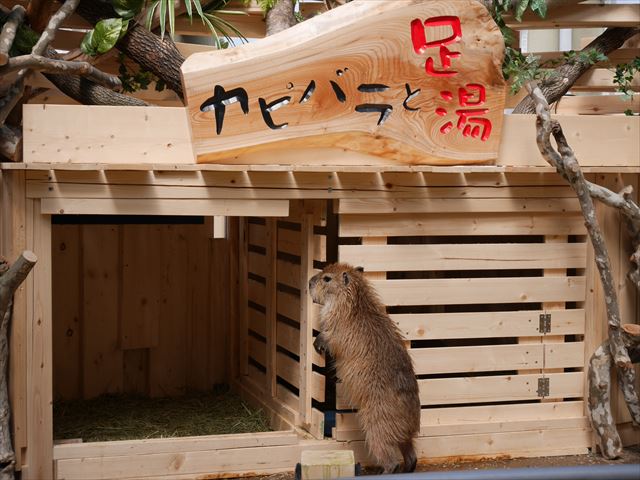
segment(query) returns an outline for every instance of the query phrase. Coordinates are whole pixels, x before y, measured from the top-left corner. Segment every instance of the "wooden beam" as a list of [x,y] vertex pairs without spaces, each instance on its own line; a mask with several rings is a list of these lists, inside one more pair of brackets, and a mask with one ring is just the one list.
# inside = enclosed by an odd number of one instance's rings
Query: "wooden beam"
[[636,114],[640,113],[640,94],[634,94],[630,98],[626,98],[621,95],[594,95],[564,96],[555,104],[554,111],[561,114],[598,115],[617,114],[621,114],[628,110]]
[[28,349],[27,366],[27,435],[28,443],[25,462],[29,467],[23,474],[25,480],[38,480],[46,478],[53,478],[53,425],[52,396],[53,392],[52,373],[52,308],[51,221],[50,216],[43,213],[39,200],[27,200],[27,213],[31,218],[27,228],[27,244],[38,256],[38,262],[34,269],[27,290],[28,303],[27,332]]
[[635,5],[607,5],[581,4],[551,9],[546,17],[542,18],[532,11],[526,11],[520,22],[509,16],[505,17],[505,21],[510,28],[517,30],[562,28],[591,28],[614,27],[637,27],[640,22],[640,9]]
[[311,421],[312,397],[311,385],[313,373],[313,358],[311,354],[313,339],[313,318],[314,311],[311,307],[312,303],[310,296],[308,284],[313,268],[313,236],[314,224],[312,212],[307,213],[305,208],[302,218],[301,227],[301,248],[299,284],[300,296],[300,309],[299,313],[300,325],[300,349],[299,394],[300,402],[299,406],[300,416],[303,428],[308,428]]
[[259,201],[245,200],[164,200],[126,199],[58,199],[43,199],[43,212],[47,214],[68,214],[81,215],[88,214],[111,215],[204,215],[241,216],[258,215],[284,217],[288,216],[288,200],[265,200]]

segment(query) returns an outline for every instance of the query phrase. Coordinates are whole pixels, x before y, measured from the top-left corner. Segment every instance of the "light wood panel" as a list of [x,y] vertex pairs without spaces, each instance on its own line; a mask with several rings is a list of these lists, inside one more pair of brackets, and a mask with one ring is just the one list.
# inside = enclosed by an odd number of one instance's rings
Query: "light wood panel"
[[366,271],[475,270],[516,269],[564,268],[584,268],[586,263],[586,244],[582,243],[549,245],[550,244],[530,243],[513,244],[503,243],[492,244],[462,244],[398,245],[340,245],[339,250],[340,259],[348,263],[363,266]]

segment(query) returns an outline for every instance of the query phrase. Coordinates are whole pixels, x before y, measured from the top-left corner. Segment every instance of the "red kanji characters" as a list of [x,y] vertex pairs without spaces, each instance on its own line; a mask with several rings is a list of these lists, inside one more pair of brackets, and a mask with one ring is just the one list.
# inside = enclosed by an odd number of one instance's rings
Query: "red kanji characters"
[[[436,70],[434,66],[434,61],[432,57],[427,58],[425,65],[425,69],[428,75],[439,77],[450,77],[456,75],[458,71],[448,70],[451,66],[451,59],[460,57],[462,53],[449,50],[446,45],[456,42],[462,38],[461,25],[459,17],[453,16],[441,16],[439,17],[431,17],[424,21],[424,28],[421,19],[414,19],[411,23],[411,34],[414,51],[419,54],[423,54],[427,48],[439,47],[439,53],[442,70]],[[426,30],[430,27],[439,27],[442,26],[450,26],[452,30],[452,34],[448,37],[439,40],[427,41],[426,34]]]
[[[492,125],[490,120],[481,116],[488,113],[490,109],[484,108],[474,108],[470,109],[459,109],[454,111],[458,116],[456,128],[462,131],[462,135],[466,137],[479,138],[484,142],[489,138],[492,129]],[[468,84],[463,88],[459,88],[458,93],[458,102],[462,107],[475,106],[480,106],[484,104],[486,97],[486,92],[485,87],[479,84]],[[443,135],[449,133],[453,128],[453,123],[450,120],[440,127],[440,131]],[[453,100],[454,94],[449,91],[440,91],[441,98],[447,101]],[[444,108],[438,107],[435,112],[438,116],[446,116],[448,111]]]

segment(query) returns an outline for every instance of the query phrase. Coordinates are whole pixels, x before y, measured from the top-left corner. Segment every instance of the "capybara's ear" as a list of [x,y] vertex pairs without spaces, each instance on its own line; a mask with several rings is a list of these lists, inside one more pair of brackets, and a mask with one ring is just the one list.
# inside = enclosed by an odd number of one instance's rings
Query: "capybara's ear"
[[349,281],[350,281],[349,276],[347,273],[348,272],[343,272],[343,281],[345,285],[348,285]]
[[357,271],[361,273],[365,272],[364,271],[364,267],[360,266],[356,266],[355,269]]

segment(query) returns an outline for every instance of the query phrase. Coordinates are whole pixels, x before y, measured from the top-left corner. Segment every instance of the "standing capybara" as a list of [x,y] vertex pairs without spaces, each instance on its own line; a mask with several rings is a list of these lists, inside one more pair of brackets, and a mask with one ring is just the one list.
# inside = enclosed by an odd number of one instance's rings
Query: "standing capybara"
[[394,472],[398,466],[398,449],[403,455],[405,472],[414,471],[417,460],[413,440],[420,428],[420,400],[412,362],[404,346],[401,334],[386,312],[385,307],[369,282],[364,276],[362,268],[339,263],[328,266],[320,273],[311,278],[309,285],[310,293],[314,302],[322,305],[320,312],[320,333],[313,344],[318,352],[329,351],[335,361],[337,374],[341,381],[347,400],[359,409],[359,417],[368,448],[387,473]]

